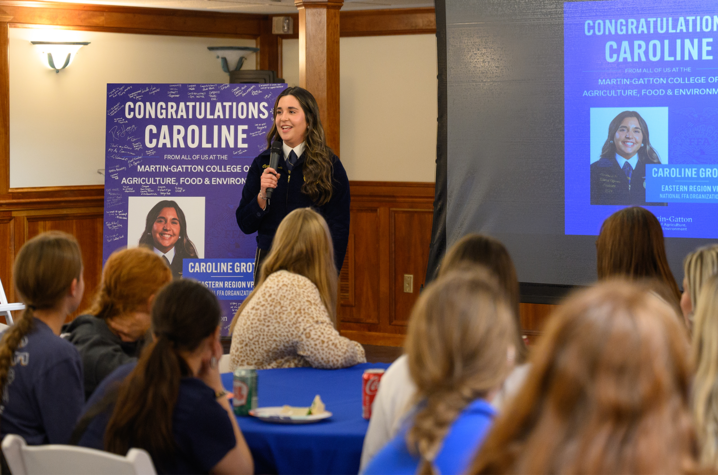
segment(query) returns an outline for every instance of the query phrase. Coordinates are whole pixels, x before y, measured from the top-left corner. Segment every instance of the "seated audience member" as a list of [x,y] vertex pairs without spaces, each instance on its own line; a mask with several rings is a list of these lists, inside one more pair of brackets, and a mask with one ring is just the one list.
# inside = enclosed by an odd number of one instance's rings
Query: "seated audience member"
[[629,207],[617,211],[604,221],[596,243],[597,249],[597,268],[599,280],[619,277],[634,281],[640,281],[654,279],[664,286],[668,290],[667,300],[679,313],[681,293],[671,271],[667,260],[662,229],[658,219],[649,211],[640,207]]
[[2,389],[0,431],[2,437],[8,434],[19,434],[31,445],[54,444],[66,444],[84,403],[83,379],[81,358],[76,349],[59,336],[63,322],[80,304],[84,290],[83,269],[80,249],[74,237],[61,232],[48,232],[29,240],[20,250],[15,261],[13,275],[15,289],[26,307],[21,316],[4,332],[0,346],[0,385]]
[[160,257],[147,248],[134,248],[122,250],[112,254],[107,261],[103,270],[101,284],[89,314],[79,316],[63,329],[68,340],[75,345],[81,355],[83,364],[85,393],[87,399],[103,379],[118,367],[131,361],[136,361],[144,344],[145,336],[150,327],[150,311],[152,299],[159,289],[172,280],[172,273]]
[[336,328],[337,278],[331,237],[325,221],[318,213],[308,208],[302,208],[293,211],[284,218],[276,232],[269,255],[262,263],[258,285],[240,306],[232,322],[231,362],[233,367],[253,366],[259,369],[296,367],[341,368],[366,362],[364,349],[359,343],[340,336]]
[[145,449],[149,452],[158,473],[175,474],[211,473],[215,474],[252,473],[253,465],[251,455],[234,416],[232,408],[222,385],[217,362],[223,352],[219,341],[221,314],[219,303],[213,293],[201,284],[190,280],[175,280],[158,292],[152,307],[152,327],[153,341],[144,349],[138,362],[121,366],[102,382],[88,403],[86,413],[79,422],[74,436],[79,436],[79,445],[123,455],[132,447]]
[[405,421],[399,434],[371,459],[363,474],[389,474],[437,473],[448,475],[464,473],[492,422],[496,411],[489,403],[511,370],[515,341],[514,319],[509,303],[488,271],[475,268],[450,272],[428,286],[417,302],[412,312],[407,334],[406,349],[411,377],[417,389],[415,399],[417,405],[413,413]]
[[697,249],[687,255],[683,262],[684,268],[683,293],[680,302],[680,307],[687,325],[690,330],[693,325],[693,314],[703,282],[709,277],[718,273],[718,245],[709,245]]
[[718,413],[716,409],[718,405],[718,275],[714,274],[704,281],[695,308],[695,325],[692,337],[692,349],[693,361],[696,372],[693,382],[692,390],[694,419],[698,435],[700,450],[700,459],[702,464],[713,469],[718,469]]
[[[490,403],[498,410],[505,399],[515,393],[519,388],[528,370],[528,365],[524,364],[527,356],[527,349],[523,341],[520,328],[519,305],[520,298],[518,282],[514,265],[508,252],[502,243],[488,236],[477,234],[469,234],[458,241],[447,253],[438,270],[438,278],[450,271],[465,266],[480,265],[491,271],[496,277],[509,302],[516,328],[514,343],[516,350],[516,366],[504,383],[501,389]],[[383,377],[373,404],[372,415],[364,442],[361,461],[362,470],[381,448],[399,432],[403,417],[411,408],[410,401],[416,389],[410,377],[407,356],[403,355],[387,369]]]
[[689,406],[691,371],[686,333],[672,308],[646,286],[620,280],[602,283],[577,293],[566,301],[548,321],[546,331],[532,352],[532,366],[520,393],[505,407],[486,439],[469,473],[473,474],[556,473],[594,474],[680,473],[693,472],[697,461],[697,443]]

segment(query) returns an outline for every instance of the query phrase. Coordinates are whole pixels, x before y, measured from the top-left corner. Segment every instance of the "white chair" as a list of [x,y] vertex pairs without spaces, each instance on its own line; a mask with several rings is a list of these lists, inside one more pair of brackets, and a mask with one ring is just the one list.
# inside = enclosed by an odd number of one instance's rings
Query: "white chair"
[[124,475],[156,475],[155,470],[149,454],[141,449],[130,449],[126,457],[92,449],[65,445],[28,446],[23,438],[17,435],[7,434],[2,441],[2,450],[8,465],[13,475],[43,475],[47,474],[64,475],[90,475],[101,474]]
[[0,280],[0,316],[4,316],[8,325],[12,325],[13,323],[12,311],[23,310],[25,307],[25,305],[21,303],[8,303],[4,289]]

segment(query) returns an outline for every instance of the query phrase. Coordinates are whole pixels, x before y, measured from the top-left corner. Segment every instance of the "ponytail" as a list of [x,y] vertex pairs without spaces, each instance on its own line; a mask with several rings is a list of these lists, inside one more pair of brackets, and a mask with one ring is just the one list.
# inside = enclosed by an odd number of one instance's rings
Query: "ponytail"
[[503,292],[499,291],[496,279],[486,268],[476,267],[469,269],[459,269],[448,272],[429,286],[421,296],[414,308],[407,333],[406,348],[410,375],[417,388],[416,398],[421,405],[406,436],[407,449],[421,457],[418,474],[433,474],[433,462],[450,427],[462,411],[474,400],[484,397],[492,390],[500,386],[510,369],[507,359],[508,350],[514,343],[515,329],[510,305]]
[[0,343],[0,400],[4,400],[4,391],[8,381],[14,353],[19,347],[24,337],[32,331],[34,327],[33,309],[27,306],[21,316],[15,323],[6,330]]
[[120,390],[115,411],[113,412],[105,433],[105,450],[120,455],[125,455],[131,446],[143,448],[154,454],[171,454],[174,449],[174,439],[172,433],[172,415],[179,392],[180,378],[192,375],[189,367],[182,357],[177,353],[175,344],[165,336],[159,335],[157,339],[146,348],[135,369],[123,384]]
[[144,448],[154,457],[172,454],[175,447],[172,425],[172,417],[179,394],[181,378],[194,376],[192,371],[182,355],[196,351],[205,339],[217,330],[221,317],[221,309],[215,295],[203,285],[191,280],[175,280],[166,286],[157,294],[152,307],[152,331],[156,339],[145,348],[135,368],[121,385],[116,405],[105,431],[105,450],[120,455],[125,455],[130,447]]

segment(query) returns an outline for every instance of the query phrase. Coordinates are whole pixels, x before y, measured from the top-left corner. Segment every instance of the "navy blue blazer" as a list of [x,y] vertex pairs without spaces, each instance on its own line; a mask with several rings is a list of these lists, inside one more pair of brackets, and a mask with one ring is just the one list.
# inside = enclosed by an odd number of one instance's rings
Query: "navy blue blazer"
[[348,244],[350,220],[350,192],[348,178],[339,158],[333,155],[332,199],[323,206],[317,206],[308,195],[301,192],[301,188],[304,182],[303,168],[305,153],[300,157],[290,173],[287,169],[283,159],[277,171],[281,175],[266,210],[260,209],[257,199],[261,186],[261,176],[265,168],[269,166],[270,149],[267,149],[255,158],[248,172],[239,205],[236,211],[236,218],[240,229],[246,234],[257,232],[257,247],[266,251],[271,249],[272,241],[280,223],[287,214],[296,209],[310,207],[320,213],[327,222],[333,243],[337,271],[341,270]]
[[646,190],[645,186],[646,164],[640,157],[632,174],[630,182],[614,157],[608,158],[603,157],[590,166],[591,193],[590,205],[665,205],[665,203],[646,203]]

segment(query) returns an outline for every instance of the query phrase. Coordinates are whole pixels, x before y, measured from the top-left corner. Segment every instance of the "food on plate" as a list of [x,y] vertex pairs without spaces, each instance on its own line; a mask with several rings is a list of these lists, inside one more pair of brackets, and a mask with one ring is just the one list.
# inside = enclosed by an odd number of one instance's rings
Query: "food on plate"
[[286,405],[282,407],[280,411],[280,415],[293,417],[315,415],[319,415],[325,413],[325,405],[322,401],[319,395],[316,395],[310,407],[294,407]]

